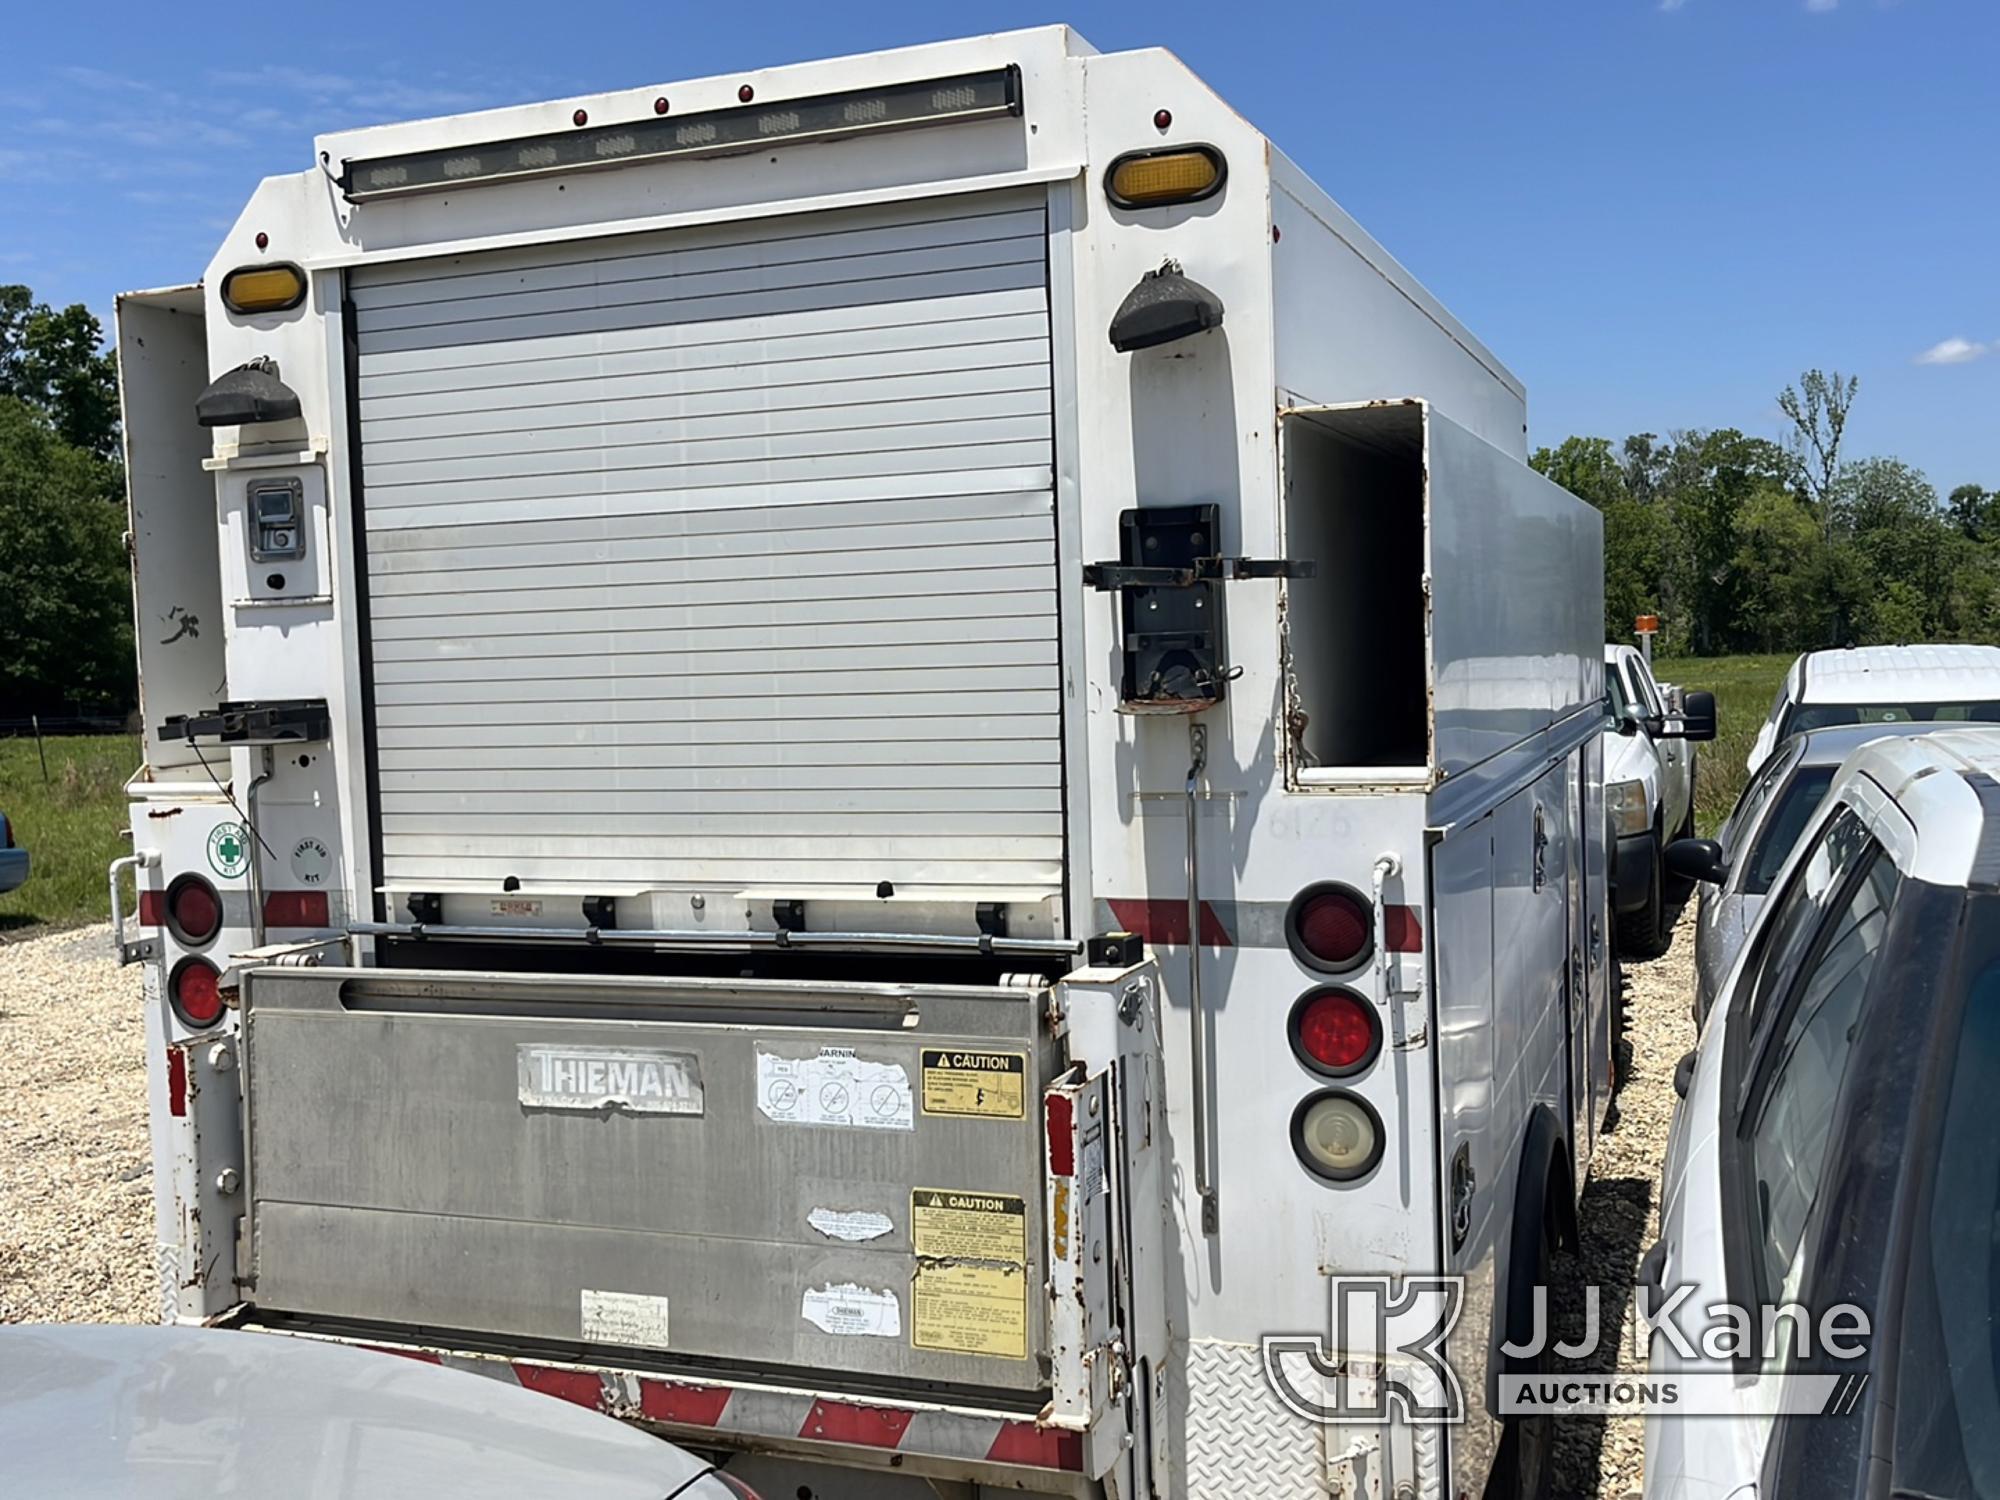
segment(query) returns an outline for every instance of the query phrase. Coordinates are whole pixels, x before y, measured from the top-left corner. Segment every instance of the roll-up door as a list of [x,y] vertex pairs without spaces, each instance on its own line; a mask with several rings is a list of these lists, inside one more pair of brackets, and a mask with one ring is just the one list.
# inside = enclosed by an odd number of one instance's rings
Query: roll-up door
[[1062,880],[1061,782],[1046,219],[1040,194],[1008,192],[359,268],[352,275],[383,882],[396,889],[455,888],[507,877],[574,887],[899,888],[1047,894]]

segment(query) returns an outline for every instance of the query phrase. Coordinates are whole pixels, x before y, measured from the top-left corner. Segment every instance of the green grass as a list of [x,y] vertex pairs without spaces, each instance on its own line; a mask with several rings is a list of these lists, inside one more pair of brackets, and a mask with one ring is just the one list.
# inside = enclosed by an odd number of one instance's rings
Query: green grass
[[1734,806],[1747,776],[1745,761],[1787,670],[1796,658],[1794,654],[1662,659],[1654,663],[1655,676],[1662,682],[1715,693],[1718,711],[1718,738],[1698,747],[1696,807],[1697,828],[1705,836],[1711,836]]
[[32,863],[28,881],[20,889],[0,895],[0,931],[79,925],[108,918],[107,866],[130,848],[121,831],[127,827],[127,804],[121,788],[140,762],[142,752],[137,736],[104,735],[45,738],[47,782],[33,737],[0,740],[0,809],[12,823],[15,841],[29,849]]

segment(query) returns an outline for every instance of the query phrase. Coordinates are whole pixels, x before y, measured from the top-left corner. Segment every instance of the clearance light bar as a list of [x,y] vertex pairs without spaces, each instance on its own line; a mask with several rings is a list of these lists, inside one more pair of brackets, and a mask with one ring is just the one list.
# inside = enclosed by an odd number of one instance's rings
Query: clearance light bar
[[801,99],[757,103],[681,116],[664,115],[553,134],[344,162],[340,185],[350,202],[674,157],[702,157],[752,150],[771,144],[826,140],[895,129],[1022,114],[1020,71],[1012,66],[999,70]]

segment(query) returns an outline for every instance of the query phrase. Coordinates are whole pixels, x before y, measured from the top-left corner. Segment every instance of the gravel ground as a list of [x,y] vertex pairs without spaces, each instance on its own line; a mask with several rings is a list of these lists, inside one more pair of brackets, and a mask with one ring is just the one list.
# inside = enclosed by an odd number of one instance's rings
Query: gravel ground
[[[0,1321],[151,1321],[154,1317],[150,1167],[146,1130],[143,1030],[136,972],[120,970],[109,956],[109,929],[101,926],[0,944],[0,1074],[9,1084],[0,1106]],[[1640,1256],[1656,1237],[1658,1175],[1674,1103],[1672,1072],[1694,1040],[1688,1010],[1692,987],[1692,912],[1679,923],[1671,952],[1654,962],[1626,966],[1625,1031],[1619,1046],[1624,1078],[1610,1127],[1599,1140],[1581,1210],[1582,1254],[1562,1257],[1558,1274],[1575,1296],[1557,1295],[1556,1305],[1580,1306],[1581,1286],[1599,1285],[1603,1325],[1630,1323],[1632,1282]],[[1638,1421],[1578,1418],[1557,1423],[1557,1495],[1617,1500],[1639,1494],[1643,1453]],[[1583,1364],[1596,1371],[1631,1365],[1629,1329]],[[1581,1319],[1560,1321],[1573,1339]]]
[[[1694,920],[1692,902],[1678,923],[1670,952],[1656,961],[1625,965],[1625,1031],[1618,1045],[1623,1077],[1608,1130],[1599,1138],[1580,1211],[1581,1253],[1559,1258],[1556,1307],[1581,1308],[1583,1286],[1600,1287],[1600,1326],[1607,1331],[1595,1355],[1577,1362],[1579,1368],[1600,1372],[1643,1367],[1632,1355],[1632,1285],[1640,1258],[1658,1237],[1659,1176],[1676,1099],[1672,1080],[1677,1063],[1695,1042],[1692,1020]],[[1643,1463],[1643,1425],[1636,1419],[1568,1418],[1557,1421],[1557,1496],[1622,1500],[1640,1495]],[[1580,1311],[1574,1318],[1557,1318],[1567,1338],[1576,1339],[1583,1329]]]
[[0,1104],[0,1321],[151,1321],[158,1316],[151,1248],[154,1237],[146,1114],[144,1040],[137,971],[121,971],[110,955],[108,926],[0,943]]

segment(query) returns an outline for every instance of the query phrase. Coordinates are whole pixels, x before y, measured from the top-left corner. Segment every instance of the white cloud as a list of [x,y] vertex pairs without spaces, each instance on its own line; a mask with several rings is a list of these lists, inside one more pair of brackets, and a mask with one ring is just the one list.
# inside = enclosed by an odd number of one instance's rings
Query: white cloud
[[1658,10],[1665,12],[1677,11],[1685,6],[1686,0],[1659,0]]
[[1914,362],[1921,365],[1952,365],[1969,363],[1994,352],[1993,346],[1971,341],[1962,337],[1950,337],[1916,356]]
[[1805,8],[1808,12],[1819,13],[1829,12],[1838,8],[1839,0],[1805,0]]

